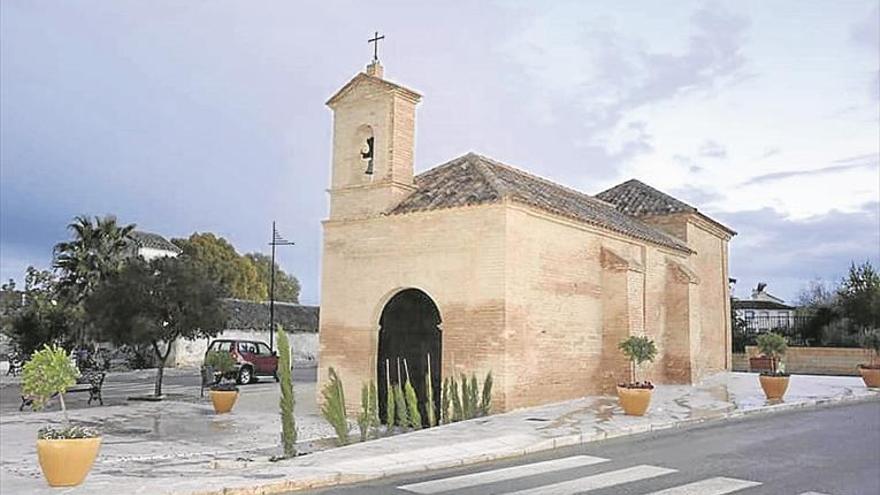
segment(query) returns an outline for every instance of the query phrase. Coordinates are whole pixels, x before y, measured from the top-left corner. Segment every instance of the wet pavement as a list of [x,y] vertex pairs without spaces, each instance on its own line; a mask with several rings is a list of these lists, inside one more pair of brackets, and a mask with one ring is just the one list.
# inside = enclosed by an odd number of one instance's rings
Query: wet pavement
[[[88,481],[68,493],[277,493],[298,489],[367,480],[392,475],[466,465],[643,432],[673,428],[712,420],[856,400],[880,400],[880,392],[866,390],[859,377],[793,376],[785,402],[769,403],[764,399],[755,374],[731,373],[712,377],[699,386],[657,386],[649,415],[639,418],[624,416],[614,397],[592,397],[527,409],[332,449],[326,438],[333,434],[318,416],[313,384],[297,384],[297,413],[299,436],[308,455],[275,463],[268,459],[279,452],[280,421],[277,411],[277,385],[245,387],[232,415],[214,416],[208,401],[144,403],[77,410],[73,418],[94,424],[104,431],[104,446]],[[4,493],[53,493],[42,479],[35,458],[34,438],[37,429],[48,421],[60,421],[59,412],[3,415],[0,419],[2,442],[2,487]]]

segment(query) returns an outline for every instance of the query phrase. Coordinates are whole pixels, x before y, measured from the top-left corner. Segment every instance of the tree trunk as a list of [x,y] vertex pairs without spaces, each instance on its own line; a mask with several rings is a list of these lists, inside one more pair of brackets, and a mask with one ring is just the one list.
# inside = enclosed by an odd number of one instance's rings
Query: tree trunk
[[162,397],[162,386],[164,375],[164,370],[165,364],[173,344],[173,340],[166,344],[166,350],[163,356],[157,341],[152,341],[152,346],[158,359],[158,367],[154,390],[154,397]]

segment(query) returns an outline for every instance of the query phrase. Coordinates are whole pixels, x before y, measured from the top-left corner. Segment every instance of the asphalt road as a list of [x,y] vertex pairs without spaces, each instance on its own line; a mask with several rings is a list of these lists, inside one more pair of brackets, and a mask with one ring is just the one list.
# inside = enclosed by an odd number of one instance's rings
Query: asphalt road
[[[102,391],[105,406],[126,403],[129,397],[150,395],[153,391],[156,373],[155,368],[131,372],[109,373],[105,379]],[[200,393],[200,377],[198,369],[168,369],[163,379],[163,394],[186,398],[198,398]],[[0,388],[0,414],[19,412],[21,390],[18,383],[4,382]],[[91,406],[87,404],[89,396],[88,392],[65,394],[66,405],[70,409],[89,407],[99,407],[94,401]],[[316,378],[316,368],[294,368],[293,378],[295,382],[314,382]],[[271,377],[260,377],[259,382],[242,386],[251,389],[257,389],[277,386]],[[53,399],[46,409],[51,410],[59,409],[58,401]]]
[[719,495],[729,493],[745,495],[880,495],[880,402],[859,404],[776,414],[588,444],[520,458],[513,461],[488,463],[469,468],[438,471],[416,476],[389,478],[380,481],[307,493],[316,494],[435,494],[490,495],[494,494],[539,495],[568,495],[579,493],[594,495]]

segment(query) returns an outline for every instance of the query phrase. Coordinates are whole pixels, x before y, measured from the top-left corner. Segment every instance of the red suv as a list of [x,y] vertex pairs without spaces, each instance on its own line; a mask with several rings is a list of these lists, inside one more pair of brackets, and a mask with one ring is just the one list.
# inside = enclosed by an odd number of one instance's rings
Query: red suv
[[238,369],[237,371],[238,383],[242,384],[254,382],[258,376],[271,376],[277,381],[278,356],[276,351],[271,351],[266,343],[257,341],[230,339],[219,339],[211,342],[206,353],[212,351],[229,352],[236,361]]

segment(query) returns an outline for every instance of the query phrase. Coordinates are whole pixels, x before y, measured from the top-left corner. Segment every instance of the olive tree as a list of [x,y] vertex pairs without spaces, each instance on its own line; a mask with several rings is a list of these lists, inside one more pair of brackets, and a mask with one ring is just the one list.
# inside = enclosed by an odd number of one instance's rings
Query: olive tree
[[86,303],[87,313],[94,323],[100,338],[119,344],[145,344],[152,347],[158,363],[154,394],[161,397],[165,363],[175,342],[179,339],[192,340],[216,336],[225,326],[226,316],[220,299],[221,289],[213,279],[206,276],[199,267],[185,256],[175,258],[165,257],[146,262],[142,260],[133,260],[97,287]]

